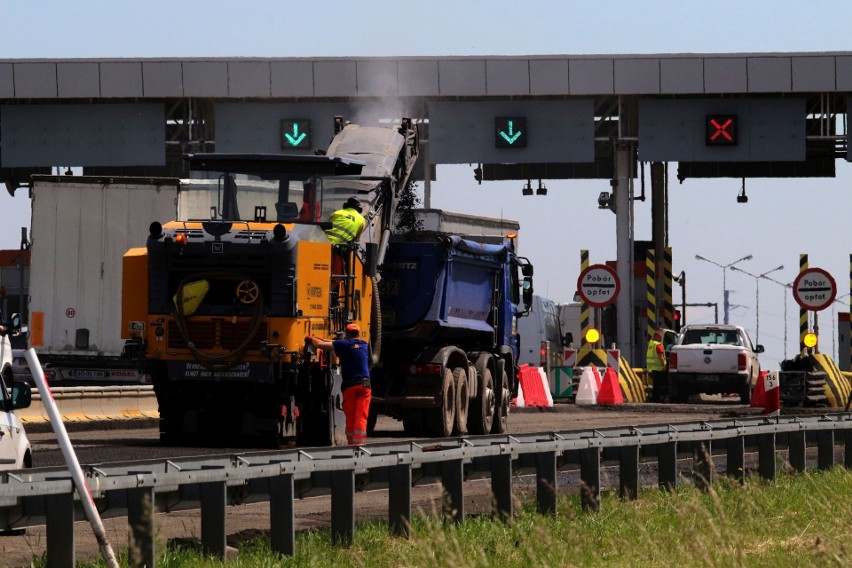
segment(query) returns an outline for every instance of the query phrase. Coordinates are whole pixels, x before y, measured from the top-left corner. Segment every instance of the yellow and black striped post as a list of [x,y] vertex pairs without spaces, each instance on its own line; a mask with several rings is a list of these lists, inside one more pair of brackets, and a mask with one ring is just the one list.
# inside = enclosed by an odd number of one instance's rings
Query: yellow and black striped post
[[[586,335],[590,326],[590,306],[585,302],[581,301],[580,321],[581,333],[581,340],[580,344],[582,348],[587,345]],[[581,273],[587,269],[590,265],[589,258],[589,251],[585,249],[581,249],[580,254],[580,269]]]
[[653,248],[648,248],[646,252],[646,299],[647,303],[646,308],[647,330],[647,335],[649,340],[653,337],[657,324],[656,293],[656,279],[655,252]]
[[674,328],[672,288],[673,286],[672,261],[672,251],[671,247],[664,247],[663,266],[663,318],[665,327],[670,329]]
[[[809,324],[809,311],[804,308],[800,307],[799,314],[799,328],[800,332],[799,339],[799,353],[803,352],[805,348],[804,339],[809,330],[808,328]],[[799,270],[800,274],[808,269],[808,254],[800,254],[799,265]]]

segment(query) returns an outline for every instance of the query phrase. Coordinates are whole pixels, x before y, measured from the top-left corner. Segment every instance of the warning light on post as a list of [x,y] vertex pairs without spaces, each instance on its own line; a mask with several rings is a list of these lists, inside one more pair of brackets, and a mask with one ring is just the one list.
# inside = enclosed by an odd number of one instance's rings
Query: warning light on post
[[737,116],[732,114],[726,115],[706,115],[705,125],[706,129],[706,133],[705,142],[707,146],[735,146],[737,143]]
[[818,341],[817,334],[810,332],[805,334],[803,341],[804,345],[809,348],[812,348],[816,346]]
[[586,341],[593,344],[598,342],[600,338],[600,331],[595,328],[591,328],[587,330],[585,337]]

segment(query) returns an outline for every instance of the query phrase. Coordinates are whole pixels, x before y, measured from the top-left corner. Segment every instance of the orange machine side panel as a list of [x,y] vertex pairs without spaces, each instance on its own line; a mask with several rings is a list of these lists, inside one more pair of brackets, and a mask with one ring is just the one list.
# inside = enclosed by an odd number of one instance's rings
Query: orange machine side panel
[[132,248],[123,256],[122,273],[122,321],[121,338],[126,339],[143,335],[145,322],[147,321],[148,280],[147,259],[147,248]]
[[304,317],[327,317],[329,308],[328,304],[331,270],[331,247],[329,243],[303,241],[298,243],[297,254],[297,278],[298,284],[297,295],[298,307]]

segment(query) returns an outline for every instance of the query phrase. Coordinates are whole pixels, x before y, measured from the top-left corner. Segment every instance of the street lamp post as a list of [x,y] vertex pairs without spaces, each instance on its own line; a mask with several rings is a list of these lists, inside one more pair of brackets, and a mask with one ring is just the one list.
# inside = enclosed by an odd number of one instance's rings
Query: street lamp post
[[787,359],[788,326],[787,313],[787,302],[788,298],[787,289],[792,289],[792,283],[784,283],[764,275],[760,276],[764,279],[777,284],[784,288],[784,359]]
[[695,257],[698,260],[702,260],[718,266],[722,269],[723,279],[723,320],[726,325],[729,323],[729,310],[728,291],[726,285],[726,269],[731,267],[743,261],[749,260],[753,258],[751,254],[745,256],[726,265],[723,265],[707,258],[696,254]]
[[761,278],[765,278],[769,273],[784,269],[783,265],[780,266],[765,272],[759,275],[755,275],[740,268],[732,267],[731,270],[738,271],[755,279],[756,289],[755,316],[756,318],[755,343],[759,345],[759,282]]

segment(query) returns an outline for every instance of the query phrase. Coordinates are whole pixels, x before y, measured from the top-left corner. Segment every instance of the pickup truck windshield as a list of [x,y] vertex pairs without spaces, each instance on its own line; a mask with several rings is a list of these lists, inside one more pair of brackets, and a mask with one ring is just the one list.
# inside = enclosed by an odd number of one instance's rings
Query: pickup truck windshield
[[713,344],[721,344],[738,346],[742,346],[742,343],[737,332],[729,330],[705,330],[695,329],[686,331],[682,343],[683,345],[698,344],[712,345]]

